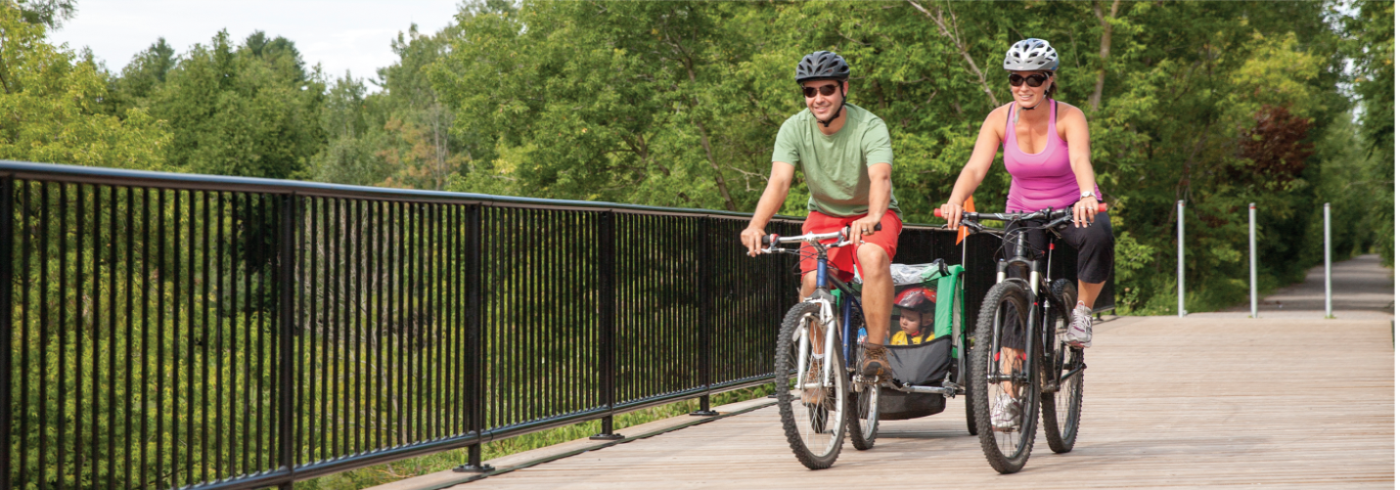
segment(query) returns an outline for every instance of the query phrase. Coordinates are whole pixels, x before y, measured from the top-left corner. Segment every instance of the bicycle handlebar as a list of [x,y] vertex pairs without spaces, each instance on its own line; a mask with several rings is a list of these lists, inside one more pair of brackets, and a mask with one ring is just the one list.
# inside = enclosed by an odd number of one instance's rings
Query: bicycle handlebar
[[[766,235],[761,238],[761,244],[765,249],[770,248],[773,244],[807,242],[813,240],[819,241],[823,240],[836,239],[846,236],[849,232],[849,225],[838,231],[829,233],[819,234],[808,233],[803,235],[785,237],[781,237],[775,234],[770,235]],[[848,240],[830,246],[833,248],[837,248],[851,244],[852,242]],[[877,223],[873,231],[882,231],[882,223]]]
[[[1069,214],[1072,210],[1069,208],[1057,211],[1052,211],[1048,209],[1031,213],[986,213],[964,212],[963,219],[981,220],[985,219],[990,220],[1009,221],[1027,219],[1052,219]],[[1097,212],[1106,212],[1108,206],[1104,203],[1098,203]],[[945,218],[940,209],[934,209],[934,217]]]

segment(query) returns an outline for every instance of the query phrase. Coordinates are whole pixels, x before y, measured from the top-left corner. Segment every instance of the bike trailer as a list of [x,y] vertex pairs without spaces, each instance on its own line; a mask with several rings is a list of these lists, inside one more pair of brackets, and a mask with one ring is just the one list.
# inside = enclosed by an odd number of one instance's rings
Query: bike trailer
[[[905,346],[886,345],[895,385],[905,385],[943,387],[944,380],[955,379],[958,354],[954,348],[953,327],[956,319],[962,329],[963,301],[962,288],[958,288],[958,281],[965,269],[960,265],[945,265],[941,259],[929,264],[892,264],[891,270],[896,289],[896,298],[901,291],[913,287],[926,287],[936,292],[936,305],[933,327],[934,339],[921,344]],[[947,398],[940,394],[903,392],[890,389],[881,389],[879,407],[881,420],[898,420],[922,417],[943,412]],[[899,328],[892,324],[891,332]]]

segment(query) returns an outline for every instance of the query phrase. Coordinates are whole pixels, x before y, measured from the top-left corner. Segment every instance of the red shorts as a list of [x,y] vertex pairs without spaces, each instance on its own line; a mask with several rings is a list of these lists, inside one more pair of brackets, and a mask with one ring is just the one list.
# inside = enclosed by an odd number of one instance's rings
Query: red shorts
[[[881,218],[881,230],[859,238],[865,243],[875,244],[883,249],[892,261],[897,249],[898,237],[902,229],[902,222],[896,213],[888,211]],[[847,217],[834,217],[815,211],[811,211],[805,221],[802,230],[804,234],[810,232],[819,234],[837,231],[858,219],[864,218],[866,214]],[[837,278],[847,282],[853,277],[856,246],[848,246],[833,250],[828,250],[828,265],[838,269]],[[817,266],[815,252],[811,246],[804,243],[801,247],[801,272],[805,274],[816,270]],[[836,239],[824,243],[837,243]]]

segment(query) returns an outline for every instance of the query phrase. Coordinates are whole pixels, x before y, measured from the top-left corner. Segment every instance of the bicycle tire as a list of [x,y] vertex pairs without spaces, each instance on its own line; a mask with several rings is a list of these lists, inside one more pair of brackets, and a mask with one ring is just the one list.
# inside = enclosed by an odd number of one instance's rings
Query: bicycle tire
[[[775,366],[775,383],[777,388],[779,411],[785,435],[794,454],[800,463],[812,470],[828,468],[835,462],[843,444],[847,425],[844,421],[848,378],[840,348],[833,349],[830,402],[817,405],[804,403],[800,388],[793,389],[800,355],[798,346],[802,335],[801,327],[813,318],[819,318],[820,304],[815,302],[802,302],[790,309],[783,320],[776,343]],[[809,354],[805,360],[810,366],[815,359]]]
[[1068,308],[1076,303],[1077,292],[1071,280],[1059,279],[1051,286],[1050,291],[1053,299],[1048,318],[1046,327],[1048,342],[1043,363],[1043,374],[1061,379],[1057,392],[1041,392],[1041,402],[1046,443],[1054,453],[1071,452],[1076,441],[1082,411],[1083,383],[1084,372],[1081,370],[1072,376],[1065,379],[1064,374],[1072,371],[1082,364],[1084,352],[1064,344],[1062,338],[1069,321]]
[[[848,429],[853,447],[860,451],[868,450],[874,447],[879,428],[879,384],[861,379],[860,386],[854,387],[853,396],[846,397],[850,404],[848,420],[850,425]],[[857,348],[855,356],[857,360],[855,366],[861,366],[864,359],[864,348]]]
[[970,361],[973,337],[967,328],[964,304],[964,279],[960,276],[955,285],[955,292],[953,317],[954,325],[953,332],[963,338],[962,346],[958,352],[958,375],[956,381],[963,389],[965,419],[969,435],[977,436],[976,420],[970,396],[971,392],[968,383],[970,370]]
[[1020,370],[1011,373],[1024,378],[1013,382],[1013,389],[1022,406],[1020,427],[1013,431],[996,431],[991,422],[992,395],[1003,390],[1000,382],[991,382],[987,378],[997,364],[998,342],[993,338],[999,327],[1015,325],[1011,322],[1025,322],[1028,317],[1030,298],[1026,286],[1016,281],[1003,281],[989,290],[980,310],[969,374],[969,401],[973,404],[979,440],[989,464],[1000,473],[1005,474],[1019,472],[1028,460],[1033,448],[1039,414],[1039,337],[1032,328],[1027,330],[1031,345]]

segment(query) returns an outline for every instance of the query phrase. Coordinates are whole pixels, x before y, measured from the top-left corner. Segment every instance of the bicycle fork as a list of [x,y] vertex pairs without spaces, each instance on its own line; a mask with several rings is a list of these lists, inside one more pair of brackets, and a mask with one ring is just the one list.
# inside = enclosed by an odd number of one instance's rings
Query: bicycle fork
[[804,322],[803,326],[799,331],[799,361],[797,374],[798,384],[801,388],[827,388],[833,367],[833,345],[835,341],[836,329],[832,326],[834,316],[829,302],[822,301],[819,317],[815,319],[817,323],[824,326],[824,340],[822,350],[823,354],[820,375],[815,383],[807,383],[807,372],[813,348],[811,341],[810,323]]

